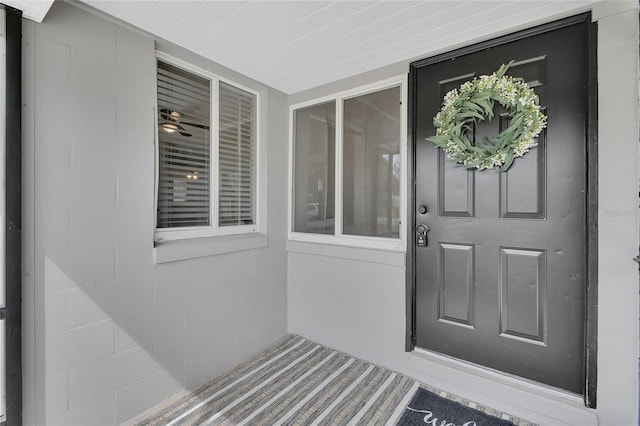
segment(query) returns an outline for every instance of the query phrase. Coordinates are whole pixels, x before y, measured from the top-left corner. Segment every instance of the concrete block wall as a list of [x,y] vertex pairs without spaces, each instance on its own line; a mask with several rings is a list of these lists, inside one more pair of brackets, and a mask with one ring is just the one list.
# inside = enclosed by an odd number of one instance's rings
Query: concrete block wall
[[[68,3],[56,2],[42,24],[24,22],[24,144],[25,274],[24,297],[25,374],[24,417],[25,425],[115,425],[160,402],[164,398],[194,385],[265,346],[286,332],[286,208],[287,96],[209,62],[198,65],[260,91],[264,107],[262,128],[268,160],[276,165],[267,169],[269,247],[162,264],[153,263],[154,208],[155,44],[151,38]],[[179,55],[182,51],[174,45],[172,54]]]

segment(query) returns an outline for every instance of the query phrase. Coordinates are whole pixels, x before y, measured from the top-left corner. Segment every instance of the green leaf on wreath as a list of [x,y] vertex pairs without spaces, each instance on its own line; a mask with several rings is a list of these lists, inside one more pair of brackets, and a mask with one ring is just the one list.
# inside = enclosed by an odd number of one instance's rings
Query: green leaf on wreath
[[514,153],[512,150],[507,156],[506,160],[500,168],[500,171],[503,172],[507,171],[511,166],[514,160]]
[[[526,84],[523,79],[505,75],[513,61],[502,65],[492,75],[478,77],[447,93],[443,107],[433,120],[437,135],[425,139],[440,147],[455,161],[461,163],[468,168],[476,168],[481,170],[497,166],[504,172],[512,165],[515,158],[522,155],[537,143],[536,138],[546,123],[546,118],[540,110],[538,97]],[[488,138],[475,144],[470,141],[467,135],[472,133],[474,123],[494,119],[495,101],[508,110],[509,118],[508,126],[494,138]],[[516,146],[521,154],[515,155]],[[519,103],[524,97],[526,105]]]

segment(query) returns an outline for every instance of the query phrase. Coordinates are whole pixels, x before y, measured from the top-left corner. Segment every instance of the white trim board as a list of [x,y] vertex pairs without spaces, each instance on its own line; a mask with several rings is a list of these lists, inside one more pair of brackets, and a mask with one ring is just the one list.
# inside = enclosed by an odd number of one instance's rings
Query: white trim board
[[4,0],[1,2],[8,6],[21,10],[23,13],[23,17],[34,21],[38,23],[41,23],[50,9],[54,2],[54,0],[40,0],[36,1],[32,0]]

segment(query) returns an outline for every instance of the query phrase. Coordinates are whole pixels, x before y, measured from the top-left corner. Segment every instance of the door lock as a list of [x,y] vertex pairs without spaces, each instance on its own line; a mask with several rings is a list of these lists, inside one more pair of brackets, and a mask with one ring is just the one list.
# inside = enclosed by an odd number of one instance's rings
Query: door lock
[[416,227],[416,245],[419,247],[426,247],[428,243],[427,236],[428,231],[429,233],[429,228],[427,225],[421,224]]

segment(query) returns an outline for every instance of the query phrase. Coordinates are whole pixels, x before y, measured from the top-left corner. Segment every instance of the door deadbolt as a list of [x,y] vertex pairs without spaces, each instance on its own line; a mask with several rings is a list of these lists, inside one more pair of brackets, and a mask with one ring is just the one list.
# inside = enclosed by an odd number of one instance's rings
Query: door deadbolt
[[426,247],[428,243],[427,236],[428,231],[429,233],[429,228],[427,225],[421,224],[416,227],[416,245],[419,247]]

